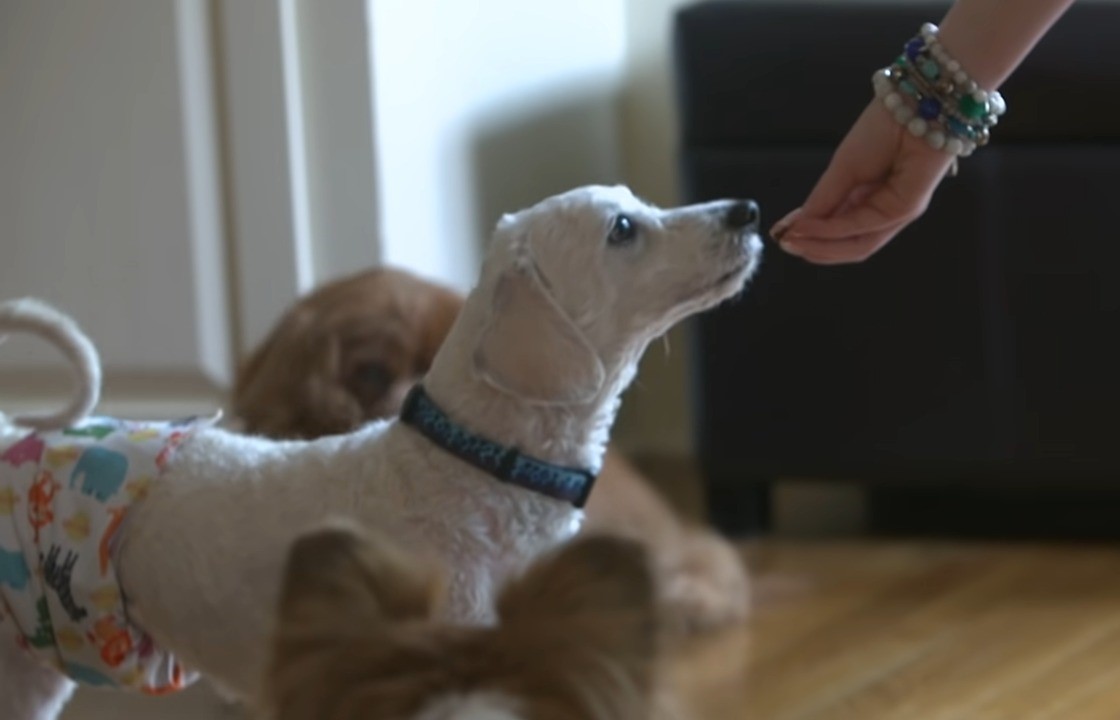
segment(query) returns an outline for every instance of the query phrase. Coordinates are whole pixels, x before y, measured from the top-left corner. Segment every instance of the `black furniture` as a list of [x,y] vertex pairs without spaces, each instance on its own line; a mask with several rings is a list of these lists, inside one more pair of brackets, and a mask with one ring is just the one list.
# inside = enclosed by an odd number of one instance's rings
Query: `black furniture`
[[[892,532],[1120,536],[1120,129],[1120,55],[1114,52],[1120,5],[1087,2],[1074,5],[1003,89],[1010,108],[989,146],[962,163],[960,176],[946,180],[925,216],[868,263],[828,268],[810,265],[769,247],[758,278],[744,298],[702,318],[694,325],[698,442],[714,522],[730,534],[765,532],[769,525],[769,488],[776,478],[796,476],[861,482],[871,488],[873,529]],[[731,196],[756,198],[766,226],[803,200],[851,123],[871,98],[870,75],[898,54],[923,21],[941,19],[949,3],[701,2],[678,11],[673,31],[680,122],[680,169],[685,202]]]

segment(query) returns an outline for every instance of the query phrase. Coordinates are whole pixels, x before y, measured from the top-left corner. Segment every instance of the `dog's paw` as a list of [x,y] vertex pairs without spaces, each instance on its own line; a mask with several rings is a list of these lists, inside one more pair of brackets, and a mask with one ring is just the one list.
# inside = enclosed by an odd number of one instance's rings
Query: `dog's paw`
[[668,629],[675,635],[693,635],[711,632],[744,621],[749,613],[750,603],[750,583],[744,559],[728,541],[706,530],[691,530],[684,537],[680,552],[667,559],[660,572],[661,601]]
[[220,717],[232,720],[248,720],[253,716],[248,704],[237,694],[215,681],[209,681],[215,711]]

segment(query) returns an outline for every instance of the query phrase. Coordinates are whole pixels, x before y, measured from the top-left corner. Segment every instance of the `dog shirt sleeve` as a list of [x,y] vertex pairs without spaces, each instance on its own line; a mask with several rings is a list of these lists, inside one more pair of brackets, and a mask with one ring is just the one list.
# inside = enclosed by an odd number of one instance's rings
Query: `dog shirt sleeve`
[[215,424],[217,418],[194,418],[162,423],[123,421],[96,416],[62,432],[30,435],[0,455],[0,615],[0,642],[14,641],[41,656],[79,683],[133,690],[149,694],[166,694],[188,686],[196,677],[169,654],[160,649],[142,629],[131,623],[115,566],[115,543],[130,506],[142,499],[161,478],[177,449],[201,428]]

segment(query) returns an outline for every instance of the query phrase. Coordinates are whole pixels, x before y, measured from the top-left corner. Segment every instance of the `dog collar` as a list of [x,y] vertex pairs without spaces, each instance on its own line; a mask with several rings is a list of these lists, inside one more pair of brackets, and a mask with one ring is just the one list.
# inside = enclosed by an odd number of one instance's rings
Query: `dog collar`
[[434,402],[418,383],[407,395],[400,417],[402,422],[414,428],[436,445],[462,460],[486,472],[501,481],[570,503],[577,508],[582,508],[590,495],[596,476],[592,471],[560,466],[530,457],[513,448],[480,437],[453,422]]

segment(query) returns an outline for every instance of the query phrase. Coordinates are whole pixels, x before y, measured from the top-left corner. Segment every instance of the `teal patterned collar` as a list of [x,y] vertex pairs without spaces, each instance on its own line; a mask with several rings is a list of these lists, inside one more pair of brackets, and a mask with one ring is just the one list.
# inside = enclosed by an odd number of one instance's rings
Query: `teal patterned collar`
[[592,471],[559,466],[524,455],[520,451],[480,437],[453,422],[434,402],[418,383],[409,393],[401,413],[401,421],[415,429],[439,447],[460,459],[486,472],[503,482],[530,490],[552,498],[568,502],[577,508],[584,507],[597,477]]

